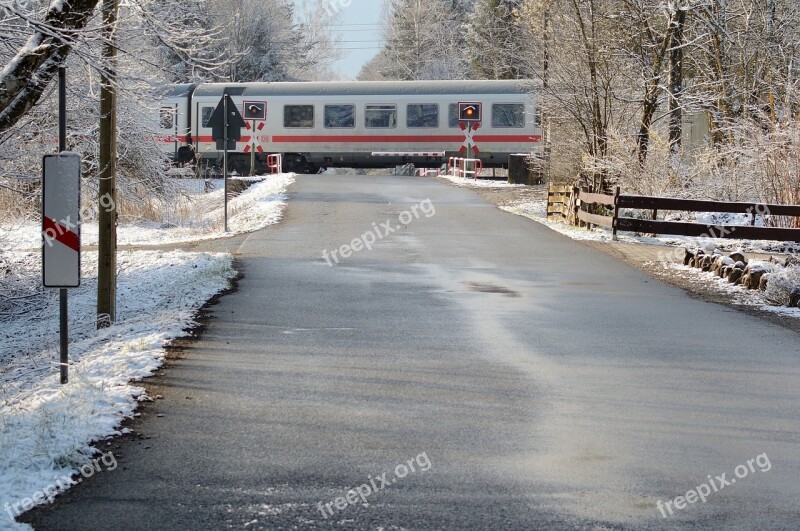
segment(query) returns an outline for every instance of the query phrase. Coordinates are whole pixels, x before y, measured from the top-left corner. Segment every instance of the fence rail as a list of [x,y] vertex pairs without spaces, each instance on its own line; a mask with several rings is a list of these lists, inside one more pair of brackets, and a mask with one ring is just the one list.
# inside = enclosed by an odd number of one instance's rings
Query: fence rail
[[[786,241],[800,242],[800,228],[760,227],[755,226],[758,215],[785,216],[795,218],[795,223],[800,223],[800,205],[778,205],[749,202],[728,202],[631,195],[622,195],[618,186],[613,195],[592,192],[569,186],[549,185],[548,194],[547,217],[557,215],[572,224],[590,227],[594,225],[611,228],[615,239],[619,231],[698,237],[706,236],[716,238]],[[675,211],[747,214],[751,216],[749,225],[713,225],[698,223],[657,220],[659,211]],[[622,208],[651,211],[651,219],[623,217],[619,213]]]

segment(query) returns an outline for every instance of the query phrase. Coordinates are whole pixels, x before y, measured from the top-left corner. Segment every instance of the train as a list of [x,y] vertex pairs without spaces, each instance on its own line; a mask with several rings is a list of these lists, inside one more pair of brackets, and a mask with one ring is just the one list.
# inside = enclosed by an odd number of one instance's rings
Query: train
[[176,162],[195,162],[205,169],[219,170],[223,164],[224,140],[220,139],[222,109],[226,94],[230,119],[227,158],[228,170],[242,174],[266,172],[269,154],[282,154],[283,171],[314,173],[326,168],[390,168],[408,163],[420,168],[440,168],[450,157],[479,158],[486,169],[507,167],[510,154],[534,154],[542,139],[538,92],[533,81],[460,80],[456,81],[427,81],[216,83],[174,85],[163,95],[158,112],[158,139],[165,155]]

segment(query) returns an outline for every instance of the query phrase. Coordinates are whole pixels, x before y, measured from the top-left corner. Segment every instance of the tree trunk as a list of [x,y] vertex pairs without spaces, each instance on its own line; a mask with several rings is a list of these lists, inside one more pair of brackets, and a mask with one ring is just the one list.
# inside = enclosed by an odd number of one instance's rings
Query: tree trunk
[[670,116],[669,135],[670,152],[674,155],[679,153],[682,141],[682,110],[679,100],[680,95],[683,89],[683,39],[686,11],[678,9],[674,22],[671,38],[670,52],[669,95],[669,112]]
[[64,0],[63,4],[57,7],[55,2],[48,11],[43,22],[34,25],[35,31],[26,44],[0,73],[0,132],[8,130],[38,102],[46,88],[57,74],[59,68],[75,43],[74,34],[85,27],[97,4],[97,0]]

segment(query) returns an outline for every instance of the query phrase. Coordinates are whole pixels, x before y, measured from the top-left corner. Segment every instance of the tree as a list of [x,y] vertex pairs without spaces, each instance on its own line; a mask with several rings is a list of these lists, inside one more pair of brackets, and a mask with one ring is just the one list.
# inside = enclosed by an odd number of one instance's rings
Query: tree
[[389,0],[385,11],[383,36],[385,43],[383,50],[376,57],[360,74],[360,80],[366,77],[402,80],[433,79],[459,79],[465,76],[467,65],[463,52],[464,48],[461,29],[464,4],[453,0]]
[[98,0],[64,0],[51,2],[41,22],[33,13],[24,12],[15,5],[0,6],[0,10],[14,22],[22,22],[32,28],[32,34],[0,73],[0,132],[6,131],[10,128],[37,103],[69,53],[81,37],[89,19],[95,8]]
[[467,41],[473,75],[480,79],[520,79],[528,76],[523,67],[526,47],[524,43],[526,35],[519,19],[519,9],[522,0],[478,0],[467,24]]

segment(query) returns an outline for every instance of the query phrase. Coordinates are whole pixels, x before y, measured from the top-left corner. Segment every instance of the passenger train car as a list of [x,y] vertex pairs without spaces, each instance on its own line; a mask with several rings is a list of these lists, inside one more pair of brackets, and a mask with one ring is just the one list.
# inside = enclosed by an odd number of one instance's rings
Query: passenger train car
[[[180,85],[173,87],[160,108],[160,137],[166,153],[175,160],[191,143],[203,166],[222,168],[222,142],[215,142],[212,133],[214,113],[226,92],[245,122],[239,141],[229,143],[229,167],[240,173],[249,172],[252,153],[259,173],[264,171],[268,154],[282,153],[284,171],[311,172],[328,167],[381,168],[411,163],[419,167],[438,167],[454,156],[481,159],[485,167],[506,167],[510,154],[531,153],[541,140],[537,92],[532,81],[411,81],[405,82],[300,82]],[[459,122],[459,102],[478,102],[483,111],[480,123]]]

